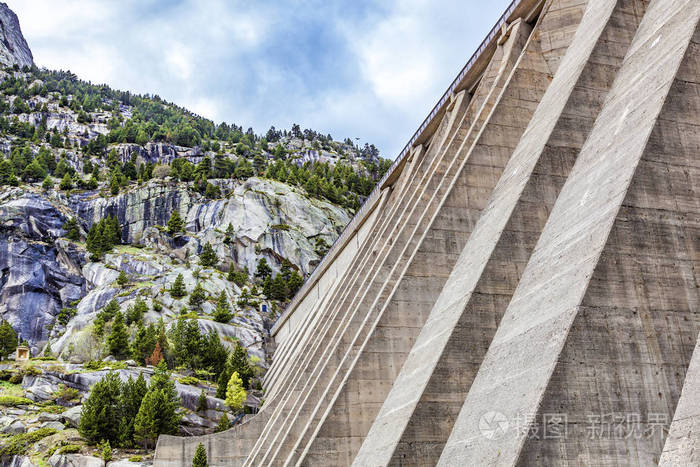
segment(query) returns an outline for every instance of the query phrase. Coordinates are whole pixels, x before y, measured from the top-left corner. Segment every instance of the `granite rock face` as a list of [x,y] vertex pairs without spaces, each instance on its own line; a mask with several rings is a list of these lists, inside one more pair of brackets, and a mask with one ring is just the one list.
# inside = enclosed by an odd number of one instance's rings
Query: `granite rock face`
[[47,327],[62,308],[66,307],[83,296],[86,290],[85,281],[80,272],[81,254],[76,254],[73,244],[56,240],[63,232],[61,228],[67,218],[54,205],[42,196],[17,189],[3,193],[4,202],[0,206],[0,270],[2,277],[0,284],[0,314],[13,325],[20,335],[32,344],[44,341],[48,335]]
[[[100,198],[91,192],[71,197],[69,205],[87,229],[95,221],[110,216],[116,216],[122,226],[122,240],[127,243],[159,242],[148,229],[157,225],[165,225],[174,210],[178,209],[186,224],[186,237],[171,239],[168,246],[170,250],[183,249],[189,255],[198,254],[205,242],[211,242],[220,258],[241,268],[246,267],[251,271],[255,271],[256,250],[261,251],[273,268],[278,269],[284,257],[299,267],[307,275],[321,259],[315,248],[316,239],[332,244],[349,220],[348,212],[330,203],[308,198],[303,192],[279,182],[257,178],[251,178],[242,183],[231,180],[215,181],[226,195],[225,199],[209,200],[189,191],[181,184],[164,181],[152,181],[138,188],[111,198]],[[225,231],[230,223],[235,233],[228,243],[224,243]]]
[[21,31],[19,21],[15,13],[4,3],[0,3],[0,63],[4,66],[11,66],[16,64],[21,67],[33,65],[33,56]]
[[[326,202],[308,198],[303,191],[275,181],[253,178],[244,182],[213,180],[221,185],[226,198],[208,200],[181,183],[153,180],[111,197],[102,197],[96,192],[85,192],[67,197],[58,192],[47,193],[29,188],[6,188],[0,195],[0,315],[11,323],[21,336],[29,341],[35,355],[47,340],[54,337],[53,351],[60,353],[71,342],[88,350],[93,345],[77,334],[94,320],[97,312],[114,297],[125,307],[133,303],[138,295],[157,300],[164,306],[162,312],[149,314],[150,320],[171,319],[188,306],[187,297],[175,300],[166,292],[177,275],[183,273],[189,290],[199,280],[210,295],[215,297],[224,289],[233,302],[242,290],[217,270],[204,269],[198,280],[188,262],[196,264],[203,245],[208,241],[214,246],[224,271],[230,268],[255,270],[258,258],[265,257],[273,270],[279,270],[282,260],[287,259],[303,274],[308,274],[321,259],[315,245],[319,238],[331,245],[349,219],[347,211]],[[76,218],[84,235],[94,223],[108,216],[116,216],[122,227],[122,242],[136,247],[122,246],[105,256],[104,262],[91,262],[83,244],[65,239],[64,223],[71,218]],[[264,318],[254,309],[242,310],[229,325],[202,319],[202,329],[237,339],[248,347],[251,354],[264,361],[263,343],[266,332]],[[166,224],[175,208],[186,222],[186,232],[173,238],[157,228]],[[125,272],[142,286],[139,291],[124,295],[115,282],[120,270]],[[63,308],[76,309],[75,316],[65,325],[57,322],[56,317]],[[204,313],[213,312],[213,305],[208,301],[202,305]],[[230,223],[235,234],[226,240],[226,230]]]

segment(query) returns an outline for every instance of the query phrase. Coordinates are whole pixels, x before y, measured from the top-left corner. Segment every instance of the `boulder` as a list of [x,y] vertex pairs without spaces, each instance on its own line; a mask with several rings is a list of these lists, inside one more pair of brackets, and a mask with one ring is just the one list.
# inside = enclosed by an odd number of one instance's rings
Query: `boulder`
[[22,386],[25,390],[25,397],[35,402],[44,401],[50,399],[55,392],[59,389],[60,380],[57,378],[42,374],[43,375],[30,375],[23,377]]
[[65,426],[61,423],[57,421],[50,421],[42,423],[41,428],[48,428],[55,429],[59,431],[64,430]]
[[95,457],[76,454],[53,454],[48,460],[48,464],[52,467],[105,467],[105,463],[102,459]]
[[188,413],[184,414],[181,420],[180,430],[183,435],[188,436],[199,436],[211,431],[216,427],[216,423],[212,421],[202,417],[197,414],[189,411]]
[[32,463],[29,457],[25,456],[13,456],[9,464],[5,464],[9,467],[37,467],[37,464]]
[[0,427],[4,427],[9,425],[17,419],[14,417],[4,415],[0,417]]
[[11,435],[18,434],[26,432],[26,427],[23,422],[19,420],[16,420],[11,423],[0,430],[2,433]]
[[32,449],[34,451],[41,454],[48,452],[54,446],[65,444],[81,444],[84,442],[79,433],[76,429],[65,429],[42,439],[35,443]]
[[66,425],[74,428],[78,428],[80,423],[82,409],[82,405],[77,405],[77,406],[70,408],[66,410],[60,415],[62,420]]
[[62,414],[57,414],[45,412],[43,412],[38,415],[38,421],[43,422],[50,422],[59,421],[63,418]]

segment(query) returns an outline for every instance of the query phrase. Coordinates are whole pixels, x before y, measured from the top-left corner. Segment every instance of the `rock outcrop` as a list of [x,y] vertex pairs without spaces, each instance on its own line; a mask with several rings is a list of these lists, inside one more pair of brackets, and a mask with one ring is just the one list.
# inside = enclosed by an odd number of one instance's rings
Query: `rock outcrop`
[[53,204],[40,195],[18,189],[12,189],[2,195],[3,201],[0,205],[0,271],[2,275],[0,282],[0,314],[18,330],[22,337],[32,344],[43,342],[48,336],[47,328],[54,320],[59,311],[82,297],[86,290],[84,279],[80,273],[81,254],[76,254],[73,244],[56,240],[63,232],[61,228],[67,218]]
[[[227,195],[223,199],[208,200],[181,183],[153,180],[111,197],[100,196],[98,192],[85,192],[66,197],[58,192],[46,193],[28,188],[8,188],[0,194],[0,312],[31,345],[34,354],[38,353],[49,337],[58,338],[52,350],[59,353],[70,342],[81,339],[75,334],[90,324],[100,309],[113,298],[128,307],[140,293],[163,304],[162,312],[149,314],[152,321],[164,316],[169,320],[188,305],[186,299],[173,299],[166,291],[180,272],[190,285],[197,282],[188,263],[198,264],[198,255],[206,242],[213,244],[224,270],[231,268],[255,270],[258,258],[265,257],[273,270],[279,270],[283,260],[287,260],[303,274],[310,273],[321,258],[315,246],[318,240],[331,245],[350,218],[346,211],[330,203],[309,198],[303,191],[275,181],[252,178],[244,182],[229,180],[216,181]],[[107,255],[104,263],[90,262],[84,244],[62,238],[66,233],[62,227],[68,219],[76,217],[84,233],[98,220],[115,215],[122,226],[122,241],[140,248],[124,246]],[[249,352],[264,361],[263,336],[266,332],[264,320],[254,309],[241,311],[229,325],[204,320],[201,329],[237,339],[249,347]],[[203,270],[200,280],[209,294],[215,297],[224,289],[234,302],[242,290],[216,270]],[[185,234],[173,237],[163,232],[157,227],[165,225],[176,208],[186,223]],[[140,287],[127,295],[114,283],[120,271],[126,272]],[[65,326],[55,320],[63,308],[76,309],[76,316]],[[213,305],[208,302],[202,305],[204,314],[213,312]],[[226,231],[230,223],[233,233],[228,239]]]
[[4,3],[0,3],[0,64],[7,66],[17,65],[21,67],[33,65],[33,56],[21,31],[19,21],[15,13]]

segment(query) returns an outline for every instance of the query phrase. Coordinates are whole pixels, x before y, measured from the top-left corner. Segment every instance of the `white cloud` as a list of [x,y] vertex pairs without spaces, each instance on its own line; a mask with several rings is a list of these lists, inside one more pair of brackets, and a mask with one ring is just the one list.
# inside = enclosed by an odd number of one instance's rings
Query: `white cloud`
[[295,122],[338,137],[358,137],[376,144],[387,157],[394,157],[498,17],[508,0],[485,2],[481,0],[401,0],[383,1],[359,0],[340,4],[311,0],[281,0],[251,3],[233,0],[5,0],[17,14],[37,64],[55,69],[69,69],[82,78],[135,92],[156,94],[216,121],[227,120],[264,132],[271,124],[281,129]]
[[[456,0],[395,0],[387,10],[387,14],[366,28],[361,31],[343,24],[342,30],[353,47],[363,75],[381,106],[400,118],[394,117],[399,123],[397,134],[406,135],[405,140],[397,138],[383,148],[393,157],[398,153],[412,133],[442,94],[497,19],[506,2],[492,2]],[[389,129],[391,124],[384,126]]]

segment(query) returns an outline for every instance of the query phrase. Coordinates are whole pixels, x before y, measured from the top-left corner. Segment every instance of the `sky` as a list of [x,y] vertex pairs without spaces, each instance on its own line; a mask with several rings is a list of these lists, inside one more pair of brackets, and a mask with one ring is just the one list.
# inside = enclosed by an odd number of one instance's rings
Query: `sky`
[[348,137],[376,145],[384,157],[394,159],[511,1],[507,0],[268,0],[262,1],[210,0],[4,0],[19,17],[21,28],[39,67],[70,70],[83,79],[131,92],[156,94],[216,122],[235,123],[264,134],[270,126],[289,129],[294,122],[340,140]]

